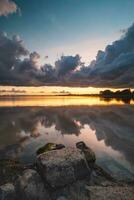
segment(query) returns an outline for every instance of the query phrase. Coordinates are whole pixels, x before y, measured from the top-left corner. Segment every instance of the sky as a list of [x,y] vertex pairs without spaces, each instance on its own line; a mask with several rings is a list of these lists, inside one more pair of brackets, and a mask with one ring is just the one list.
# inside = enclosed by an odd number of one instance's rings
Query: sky
[[[134,11],[133,13],[134,4],[134,0],[114,0],[110,1],[104,0],[96,0],[92,1],[88,0],[18,0],[0,0],[0,29],[1,33],[0,40],[0,47],[3,52],[0,56],[0,85],[40,85],[40,82],[44,84],[67,85],[71,85],[77,82],[76,86],[84,86],[99,86],[99,84],[104,88],[107,84],[105,79],[104,81],[104,70],[102,66],[106,65],[105,69],[108,68],[110,69],[108,73],[111,73],[112,65],[116,66],[115,61],[115,56],[111,63],[102,61],[99,68],[97,57],[99,50],[103,50],[105,52],[105,56],[111,52],[108,45],[112,45],[112,51],[117,45],[113,44],[114,41],[118,40],[120,41],[124,36],[125,38],[121,46],[118,42],[120,47],[128,46],[118,53],[118,57],[123,55],[125,53],[133,53],[134,51],[133,44],[129,45],[126,45],[126,41],[130,41],[130,27],[134,30],[133,21],[134,23]],[[110,80],[107,85],[110,87],[133,87],[134,83],[130,80],[128,84],[123,84],[134,77],[125,77],[123,73],[117,81],[117,75],[113,86]],[[91,70],[92,66],[90,63],[94,58],[96,62],[93,66],[95,70]],[[20,70],[26,78],[24,81],[20,76]],[[9,55],[10,58],[8,64],[6,60],[5,55]],[[40,69],[43,65],[43,69],[40,71],[35,70],[35,68]],[[131,40],[134,39],[134,34],[132,33]],[[88,80],[93,78],[95,79],[92,82]],[[131,61],[134,57],[131,54]],[[13,53],[11,53],[11,49],[14,49]],[[24,63],[20,63],[19,58]],[[85,79],[85,74],[89,74]],[[117,69],[118,73],[119,75],[119,69]],[[117,52],[118,46],[115,51]],[[115,68],[113,72],[115,74]]]
[[11,14],[6,17],[2,16],[0,18],[0,29],[6,32],[10,35],[18,34],[22,37],[25,42],[28,49],[32,51],[36,51],[40,53],[43,61],[46,55],[49,57],[48,61],[51,63],[55,61],[55,59],[63,54],[68,54],[70,55],[79,53],[82,57],[84,62],[90,62],[96,55],[98,49],[105,49],[106,44],[110,43],[116,39],[121,35],[120,30],[129,27],[133,23],[134,17],[133,6],[134,8],[134,0],[114,0],[110,1],[104,0],[57,0],[59,1],[51,0],[15,0],[16,3],[19,9],[18,13]]

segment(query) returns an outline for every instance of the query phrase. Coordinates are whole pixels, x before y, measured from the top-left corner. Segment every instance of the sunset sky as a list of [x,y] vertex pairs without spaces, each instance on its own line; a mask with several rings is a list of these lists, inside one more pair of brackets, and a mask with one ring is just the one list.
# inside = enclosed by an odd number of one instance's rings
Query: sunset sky
[[[81,93],[90,92],[95,93],[101,90],[93,87],[106,88],[134,88],[134,23],[134,0],[115,0],[111,1],[103,0],[96,0],[92,1],[88,0],[6,0],[0,0],[0,86],[0,91],[4,90],[11,91],[13,87],[6,86],[39,86],[52,85],[54,88],[44,87],[47,93],[52,93],[56,91],[60,92],[69,91]],[[71,89],[63,88],[60,86],[74,86],[79,88]],[[38,91],[42,92],[42,88],[36,88],[38,93]],[[80,86],[87,86],[90,88],[84,89]],[[22,89],[19,90],[32,90],[30,89]]]
[[[0,27],[1,31],[5,31],[11,36],[15,34],[20,35],[25,42],[27,48],[31,51],[36,51],[42,56],[42,60],[46,60],[43,58],[48,54],[48,62],[53,63],[60,56],[64,53],[66,55],[71,55],[79,53],[82,57],[84,62],[89,62],[94,59],[99,49],[104,50],[105,46],[110,43],[117,39],[121,36],[121,30],[129,27],[133,23],[134,19],[134,14],[133,10],[134,6],[134,0],[115,0],[111,1],[103,0],[96,0],[92,1],[88,0],[57,0],[59,1],[51,0],[16,0],[15,2],[19,9],[16,13],[8,15],[7,18],[1,15],[0,20]],[[6,0],[0,0],[4,2]]]

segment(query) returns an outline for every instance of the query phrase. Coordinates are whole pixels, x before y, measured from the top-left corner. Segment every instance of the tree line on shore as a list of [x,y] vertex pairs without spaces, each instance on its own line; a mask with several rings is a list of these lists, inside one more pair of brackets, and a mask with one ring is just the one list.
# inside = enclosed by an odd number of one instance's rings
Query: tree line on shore
[[132,91],[129,89],[126,89],[122,90],[118,90],[114,92],[110,90],[108,90],[100,91],[100,94],[98,94],[102,97],[115,98],[134,98],[134,91]]

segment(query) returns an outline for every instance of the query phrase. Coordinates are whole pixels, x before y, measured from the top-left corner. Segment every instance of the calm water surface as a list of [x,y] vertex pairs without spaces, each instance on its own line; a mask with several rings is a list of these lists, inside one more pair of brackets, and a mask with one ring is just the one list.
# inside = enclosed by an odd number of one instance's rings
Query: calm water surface
[[106,170],[119,179],[134,179],[134,155],[133,157],[134,149],[134,102],[111,100],[106,100],[93,97],[38,97],[34,98],[22,97],[15,97],[11,98],[0,98],[0,158],[16,158],[25,163],[31,163],[35,158],[37,149],[45,144],[49,142],[62,143],[68,146],[75,146],[75,143],[82,140],[93,149],[96,154],[98,164],[102,166]]

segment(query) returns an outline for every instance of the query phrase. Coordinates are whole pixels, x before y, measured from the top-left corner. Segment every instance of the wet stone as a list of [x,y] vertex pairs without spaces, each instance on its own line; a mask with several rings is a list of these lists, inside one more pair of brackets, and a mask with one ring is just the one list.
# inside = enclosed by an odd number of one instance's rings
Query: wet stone
[[64,148],[60,150],[56,150],[52,151],[42,154],[37,157],[37,168],[39,172],[45,183],[47,182],[47,183],[50,187],[55,188],[62,187],[81,179],[88,178],[86,177],[90,176],[91,171],[87,166],[84,155],[83,155],[79,149],[69,147],[71,148]]

